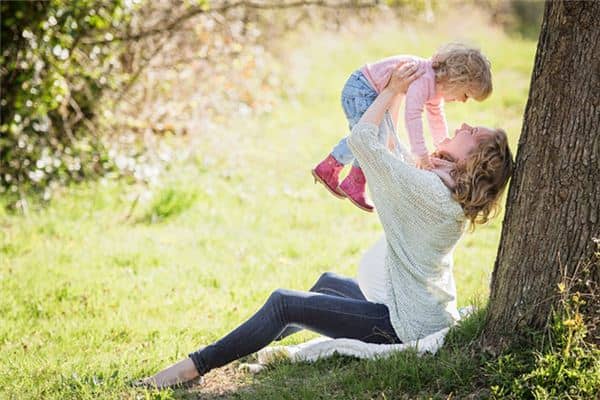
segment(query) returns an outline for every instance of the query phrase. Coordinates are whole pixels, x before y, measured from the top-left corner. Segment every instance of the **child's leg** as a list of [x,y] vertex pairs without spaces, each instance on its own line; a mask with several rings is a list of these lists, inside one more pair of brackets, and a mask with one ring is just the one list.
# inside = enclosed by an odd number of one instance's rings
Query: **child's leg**
[[[356,124],[377,96],[377,92],[371,87],[369,83],[361,72],[358,71],[353,73],[347,81],[342,91],[341,102],[342,108],[347,119],[350,131]],[[331,154],[339,162],[345,165],[355,161],[354,156],[347,145],[347,137],[343,137],[334,148]]]
[[[345,137],[334,147],[331,153],[336,160],[342,164],[346,165],[352,162],[355,167],[360,167],[359,163],[355,158],[347,144],[347,137]],[[393,123],[390,112],[386,111],[384,119],[381,123],[378,134],[378,138],[381,143],[385,144],[389,134],[391,133],[395,135],[395,130],[393,127]],[[356,104],[352,105],[356,110],[360,106],[360,112],[358,112],[358,119],[355,118],[349,121],[350,131],[373,101],[367,98],[366,108],[362,109],[365,105],[361,104],[357,106]],[[355,104],[363,101],[361,100],[353,99]]]
[[[361,209],[368,212],[372,212],[374,208],[366,193],[366,178],[360,167],[358,160],[355,160],[350,172],[339,186],[339,191],[343,193],[352,203]],[[378,141],[387,147],[387,141],[389,128],[393,129],[393,125],[391,115],[386,111],[385,117],[378,130]]]
[[[328,157],[321,161],[312,171],[315,181],[321,182],[333,194],[339,198],[348,197],[355,204],[363,210],[371,212],[373,207],[365,196],[365,179],[360,168],[353,167],[348,176],[340,186],[339,179],[339,174],[344,165],[354,162],[355,158],[347,144],[347,138],[343,138],[334,148]],[[351,130],[378,95],[372,87],[361,72],[357,71],[350,76],[343,89],[341,99],[342,106]]]
[[346,165],[355,161],[354,155],[352,153],[347,144],[347,138],[345,137],[340,140],[336,146],[332,150],[331,154],[340,164]]

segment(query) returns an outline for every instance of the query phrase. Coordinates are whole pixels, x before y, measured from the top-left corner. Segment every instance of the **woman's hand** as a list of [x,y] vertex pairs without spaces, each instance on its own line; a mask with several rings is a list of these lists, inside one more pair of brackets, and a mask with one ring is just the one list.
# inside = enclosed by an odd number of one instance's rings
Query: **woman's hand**
[[390,90],[396,94],[405,94],[408,88],[413,81],[417,79],[425,72],[419,69],[417,64],[413,62],[408,62],[410,63],[405,63],[396,68],[392,73],[389,81],[386,88]]
[[[402,94],[406,93],[408,87],[413,81],[421,76],[424,72],[419,70],[417,64],[413,62],[403,64],[393,71],[387,85],[365,112],[361,118],[360,122],[379,125],[383,118],[385,111],[389,109],[395,98]],[[399,102],[396,104],[399,106]]]
[[417,157],[415,160],[415,166],[420,169],[430,170],[433,169],[433,165],[429,155],[425,154],[427,155],[425,155],[421,157]]

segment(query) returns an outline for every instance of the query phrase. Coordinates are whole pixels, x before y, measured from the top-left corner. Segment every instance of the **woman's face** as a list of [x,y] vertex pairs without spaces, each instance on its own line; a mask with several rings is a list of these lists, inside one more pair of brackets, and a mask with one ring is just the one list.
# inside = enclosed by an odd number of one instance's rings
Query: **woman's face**
[[463,123],[455,132],[454,136],[450,139],[446,139],[439,144],[438,150],[446,153],[452,157],[457,161],[462,161],[466,159],[471,152],[475,149],[482,138],[489,136],[494,135],[494,131],[488,128],[482,127],[472,127],[465,123]]

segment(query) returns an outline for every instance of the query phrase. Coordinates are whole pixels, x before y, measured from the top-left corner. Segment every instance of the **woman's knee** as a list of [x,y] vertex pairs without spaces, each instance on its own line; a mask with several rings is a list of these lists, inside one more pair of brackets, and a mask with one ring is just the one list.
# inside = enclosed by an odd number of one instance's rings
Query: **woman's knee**
[[282,304],[289,295],[290,291],[286,289],[282,289],[280,288],[275,290],[274,290],[269,297],[267,301],[267,303],[274,304],[272,305],[277,305]]
[[338,275],[332,272],[324,272],[319,278],[315,285],[315,288],[327,286],[328,283],[334,280],[338,277]]
[[[285,289],[275,289],[271,294],[266,302],[265,307],[279,322],[286,324],[289,318],[290,308],[295,308],[294,306],[297,302],[292,301],[293,293],[292,291]],[[292,309],[292,313],[294,312]]]

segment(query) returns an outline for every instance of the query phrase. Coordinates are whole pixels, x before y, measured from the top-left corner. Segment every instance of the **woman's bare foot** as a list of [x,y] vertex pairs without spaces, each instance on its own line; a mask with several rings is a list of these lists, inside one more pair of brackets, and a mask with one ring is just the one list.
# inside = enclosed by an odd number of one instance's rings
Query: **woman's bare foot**
[[193,362],[189,357],[165,369],[150,377],[145,378],[135,383],[138,386],[146,386],[160,389],[180,385],[200,377],[200,376]]

